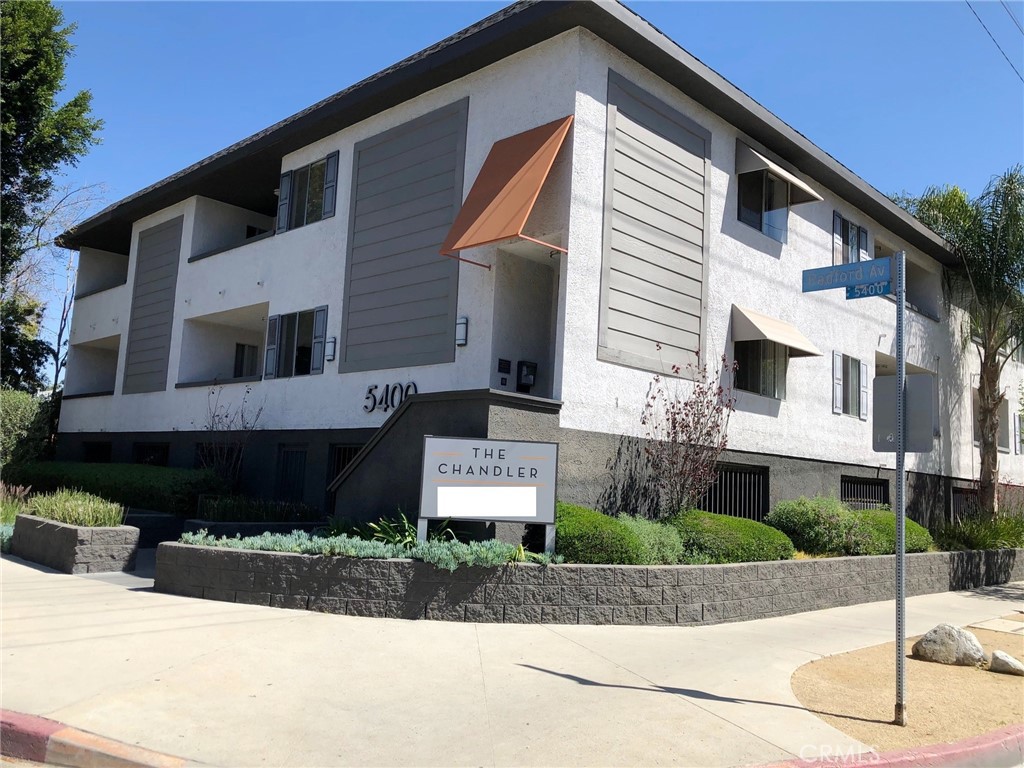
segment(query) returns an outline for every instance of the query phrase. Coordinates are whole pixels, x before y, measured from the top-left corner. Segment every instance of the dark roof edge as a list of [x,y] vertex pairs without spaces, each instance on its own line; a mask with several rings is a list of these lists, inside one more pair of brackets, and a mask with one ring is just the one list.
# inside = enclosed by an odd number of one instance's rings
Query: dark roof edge
[[[636,13],[617,2],[585,0],[520,0],[451,36],[283,120],[105,208],[58,238],[58,245],[78,249],[89,230],[123,216],[148,216],[145,205],[198,181],[221,168],[278,144],[282,155],[311,142],[307,138],[319,122],[324,128],[321,138],[344,128],[349,110],[356,114],[347,124],[357,122],[368,105],[378,112],[577,26],[586,28],[753,138],[806,175],[854,205],[914,246],[949,267],[958,263],[945,241],[891,200],[712,69],[694,57]],[[306,138],[297,147],[289,145],[301,136]]]

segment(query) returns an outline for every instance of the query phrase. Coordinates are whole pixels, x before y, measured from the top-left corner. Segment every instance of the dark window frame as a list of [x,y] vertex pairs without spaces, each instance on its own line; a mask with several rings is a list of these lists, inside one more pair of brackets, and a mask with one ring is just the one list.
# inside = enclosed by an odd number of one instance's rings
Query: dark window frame
[[[789,353],[789,348],[782,344],[766,340],[734,341],[734,359],[738,365],[734,379],[734,389],[782,401],[786,400]],[[766,376],[765,365],[770,358],[774,369],[770,376]]]
[[303,166],[287,171],[281,175],[278,193],[278,215],[276,229],[278,234],[334,217],[336,211],[339,159],[337,151]]
[[[737,175],[737,220],[782,244],[788,243],[789,189],[789,182],[777,176],[766,169],[763,169]],[[769,192],[772,185],[777,185],[785,200],[785,205],[768,208],[769,201],[778,193]],[[775,218],[769,215],[775,211],[780,211],[778,223],[771,223],[770,219]]]
[[[310,309],[270,316],[267,320],[267,335],[263,379],[288,378],[322,374],[324,370],[328,306],[324,305]],[[308,335],[309,345],[300,345],[300,341],[305,341]],[[307,335],[304,331],[300,340],[299,329],[309,330]]]

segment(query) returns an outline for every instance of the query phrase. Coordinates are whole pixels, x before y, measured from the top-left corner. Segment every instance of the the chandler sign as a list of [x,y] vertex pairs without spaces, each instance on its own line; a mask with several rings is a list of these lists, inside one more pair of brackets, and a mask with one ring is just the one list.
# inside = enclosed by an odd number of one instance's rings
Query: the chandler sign
[[558,443],[547,443],[437,437],[427,436],[425,440],[421,492],[420,519],[453,519],[531,523],[553,525],[555,521],[555,507]]

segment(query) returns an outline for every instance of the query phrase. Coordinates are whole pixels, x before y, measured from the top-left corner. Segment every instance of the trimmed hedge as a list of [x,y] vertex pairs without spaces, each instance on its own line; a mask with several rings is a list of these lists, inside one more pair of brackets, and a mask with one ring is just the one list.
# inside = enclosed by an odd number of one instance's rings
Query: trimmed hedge
[[131,464],[110,464],[59,462],[41,462],[16,466],[5,467],[4,483],[31,487],[32,493],[46,493],[64,489],[84,491],[128,507],[171,513],[184,517],[195,515],[199,495],[205,494],[220,494],[226,491],[223,481],[209,470],[194,470]]
[[[851,536],[848,554],[855,555],[877,555],[894,554],[896,550],[896,514],[886,509],[851,511],[855,524],[854,532]],[[908,553],[925,552],[933,547],[933,539],[927,530],[912,520],[905,519],[905,549]]]
[[794,546],[789,537],[775,528],[750,520],[694,510],[677,513],[669,521],[680,534],[688,562],[710,564],[785,560],[794,557]]
[[[834,497],[817,496],[812,499],[804,497],[794,500],[780,502],[768,516],[766,522],[789,536],[797,548],[808,554],[823,555],[875,555],[894,554],[896,546],[896,530],[895,513],[886,508],[856,511],[850,509]],[[925,552],[933,547],[932,537],[923,527],[908,519],[905,526],[906,552]]]
[[634,530],[622,521],[585,507],[559,502],[556,507],[556,552],[568,562],[586,564],[644,564],[644,548],[640,538]]
[[617,519],[635,532],[641,542],[642,564],[647,565],[674,565],[684,562],[685,552],[682,540],[676,528],[670,525],[638,517],[626,516]]
[[847,535],[852,521],[849,510],[835,497],[817,496],[813,498],[802,497],[792,500],[779,502],[765,519],[766,523],[788,535],[796,548],[808,554],[844,554],[847,548]]

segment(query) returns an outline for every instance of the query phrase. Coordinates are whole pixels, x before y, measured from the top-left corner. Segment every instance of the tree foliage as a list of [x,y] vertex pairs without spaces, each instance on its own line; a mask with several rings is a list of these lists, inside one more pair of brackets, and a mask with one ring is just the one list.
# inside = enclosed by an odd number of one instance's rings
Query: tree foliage
[[25,0],[0,3],[0,205],[4,214],[0,220],[0,279],[3,288],[0,306],[4,321],[4,381],[24,390],[38,385],[38,369],[49,355],[39,356],[38,318],[42,310],[38,298],[24,282],[26,254],[41,246],[40,230],[51,219],[55,196],[55,176],[62,167],[75,164],[96,140],[101,123],[90,115],[91,93],[82,90],[62,105],[56,99],[64,86],[66,62],[74,49],[70,41],[75,26],[64,24],[63,13],[47,0]]
[[963,342],[975,344],[980,361],[979,398],[980,456],[979,505],[989,516],[997,512],[999,408],[1004,398],[1000,378],[1003,367],[1024,340],[1024,168],[1018,165],[993,178],[980,196],[973,200],[956,186],[932,187],[919,197],[901,196],[895,201],[948,241],[952,253],[960,260],[960,269],[947,270],[947,297],[950,304],[963,309],[970,323]]

